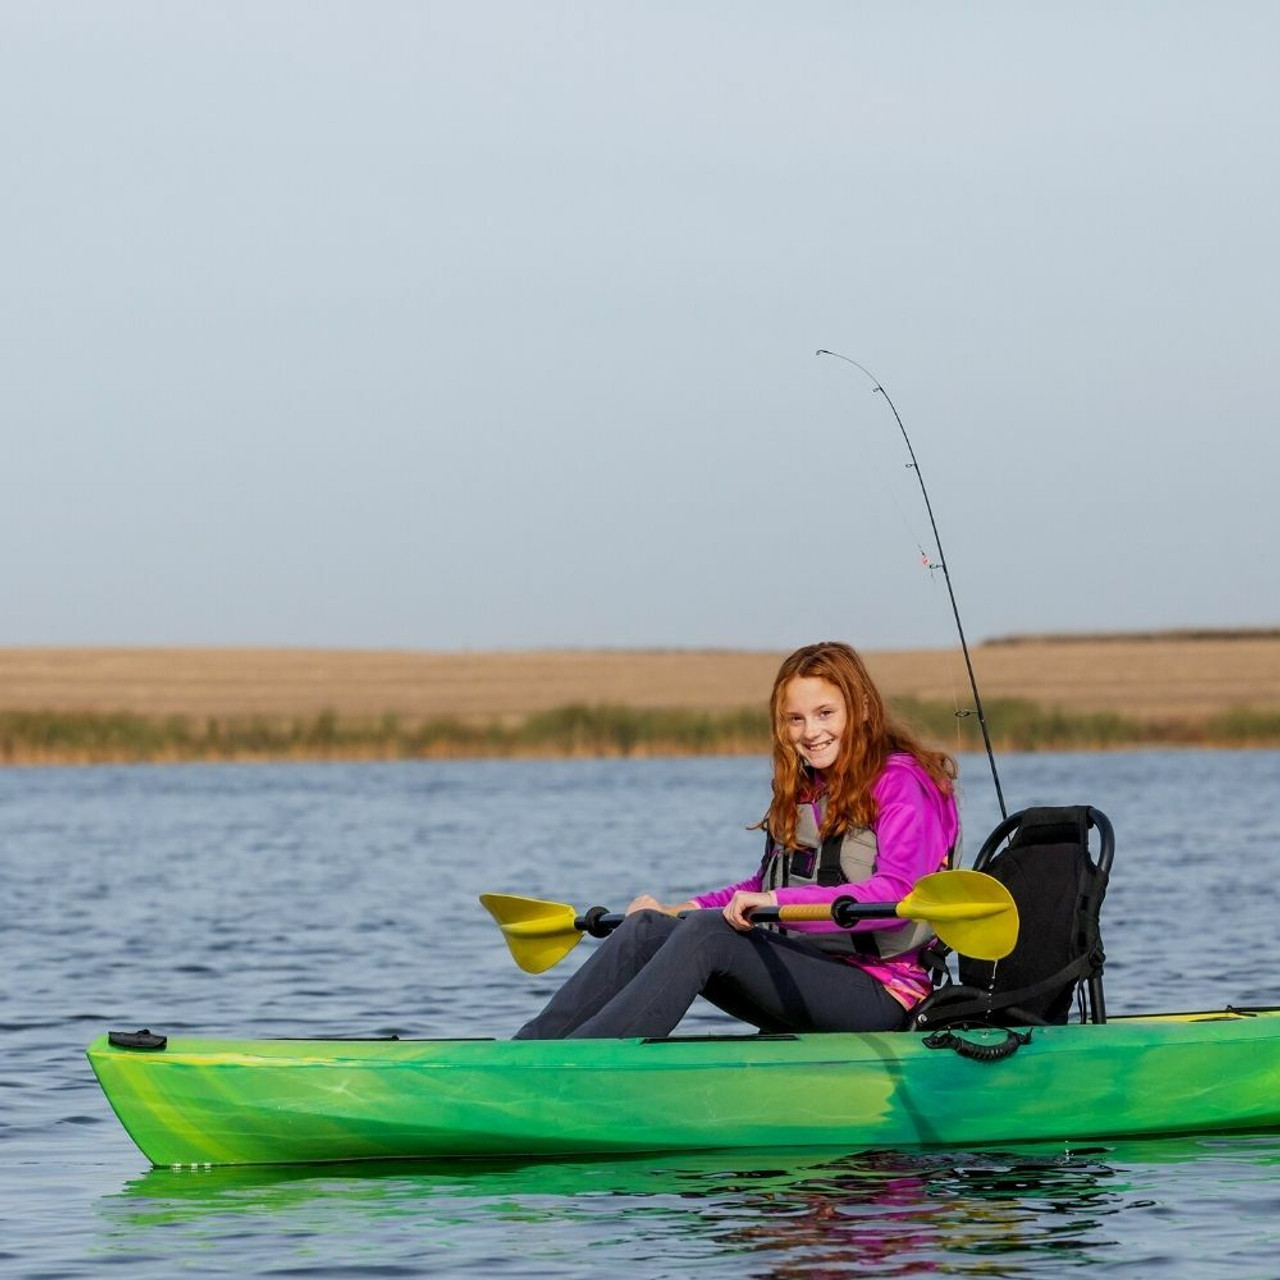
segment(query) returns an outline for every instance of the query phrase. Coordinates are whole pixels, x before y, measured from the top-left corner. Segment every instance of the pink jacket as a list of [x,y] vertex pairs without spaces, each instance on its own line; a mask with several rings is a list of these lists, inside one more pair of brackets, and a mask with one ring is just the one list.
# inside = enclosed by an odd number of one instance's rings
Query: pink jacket
[[[877,817],[873,824],[878,846],[875,875],[855,884],[791,887],[776,890],[778,905],[827,903],[846,895],[863,902],[897,902],[907,895],[920,877],[940,870],[959,835],[959,819],[954,795],[944,795],[914,758],[905,754],[893,754],[871,790],[877,804]],[[929,992],[929,980],[913,952],[889,961],[852,956],[848,962],[859,965],[885,984],[891,993],[908,1008]],[[691,899],[701,908],[723,907],[737,890],[758,892],[763,888],[760,871],[748,879]],[[907,922],[867,921],[855,925],[855,931],[905,927]],[[787,926],[798,931],[829,931],[837,926],[824,922]]]

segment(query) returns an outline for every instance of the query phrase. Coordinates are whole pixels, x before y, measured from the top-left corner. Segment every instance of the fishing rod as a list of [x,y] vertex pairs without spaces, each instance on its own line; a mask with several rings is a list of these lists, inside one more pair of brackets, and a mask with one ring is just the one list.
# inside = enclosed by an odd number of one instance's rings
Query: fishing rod
[[820,349],[815,353],[819,356],[832,356],[853,366],[867,376],[873,384],[873,392],[881,394],[892,411],[910,456],[910,467],[915,472],[924,501],[938,554],[938,565],[943,573],[957,629],[987,756],[1001,813],[1002,819],[1008,816],[993,749],[979,691],[935,517],[922,473],[905,427],[896,407],[880,382],[866,367],[849,357],[827,349]]

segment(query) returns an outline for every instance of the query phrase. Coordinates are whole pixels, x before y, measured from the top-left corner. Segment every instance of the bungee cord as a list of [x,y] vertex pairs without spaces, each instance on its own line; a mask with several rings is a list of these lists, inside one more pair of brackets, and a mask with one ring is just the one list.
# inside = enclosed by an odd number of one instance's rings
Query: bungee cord
[[[921,548],[922,559],[927,569],[941,569],[946,586],[958,634],[979,723],[1002,818],[1008,816],[986,719],[958,607],[936,521],[923,476],[906,429],[896,407],[880,382],[873,373],[857,361],[840,353],[826,349],[819,349],[815,354],[835,357],[856,368],[871,380],[874,392],[883,396],[894,416],[910,457],[909,467],[915,472],[928,516],[938,557],[936,563],[931,562],[926,552]],[[968,711],[958,711],[956,715],[967,715]]]

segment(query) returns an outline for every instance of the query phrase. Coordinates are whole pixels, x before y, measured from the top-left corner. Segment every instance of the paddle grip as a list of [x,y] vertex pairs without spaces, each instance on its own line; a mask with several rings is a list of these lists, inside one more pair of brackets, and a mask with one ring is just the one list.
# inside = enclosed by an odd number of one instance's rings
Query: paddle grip
[[897,903],[862,903],[847,895],[835,899],[832,903],[796,904],[774,907],[762,907],[751,911],[751,920],[762,923],[776,921],[781,923],[809,921],[832,921],[842,928],[851,928],[862,920],[896,918],[897,914]]
[[765,922],[775,919],[779,922],[823,921],[830,922],[833,916],[831,907],[826,904],[796,904],[772,908],[758,908],[751,912],[751,920]]

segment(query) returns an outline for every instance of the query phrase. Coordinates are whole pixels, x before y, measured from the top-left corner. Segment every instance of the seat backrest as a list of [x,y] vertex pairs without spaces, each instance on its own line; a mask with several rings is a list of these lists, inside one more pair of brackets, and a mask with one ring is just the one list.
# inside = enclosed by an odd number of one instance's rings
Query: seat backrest
[[[974,867],[1002,881],[1016,900],[1020,923],[1018,944],[1009,956],[996,963],[959,958],[958,969],[962,983],[1005,995],[1040,986],[1055,975],[1079,967],[1079,974],[1065,979],[1061,988],[1013,1001],[1048,1022],[1066,1022],[1078,980],[1096,980],[1099,991],[1104,960],[1099,919],[1114,847],[1109,821],[1097,811],[1085,806],[1026,809],[1015,815],[1006,844],[998,828],[980,850]],[[1090,826],[1099,827],[1102,846],[1095,863],[1088,844]]]
[[[1091,1021],[1106,1021],[1101,979],[1104,962],[1099,917],[1114,851],[1114,835],[1108,818],[1090,806],[1027,809],[1011,815],[991,833],[976,857],[974,867],[1005,883],[1016,903],[1020,922],[1018,942],[1010,955],[995,963],[960,957],[958,961],[959,986],[943,987],[918,1008],[915,1026],[933,1026],[966,1021],[999,1025],[1067,1022],[1077,987],[1083,982]],[[1089,847],[1089,830],[1098,831],[1100,847],[1095,857]]]

